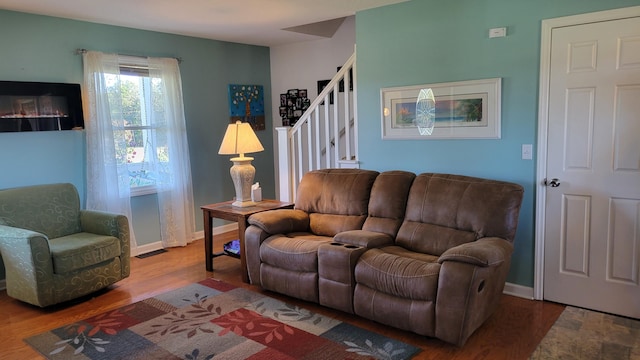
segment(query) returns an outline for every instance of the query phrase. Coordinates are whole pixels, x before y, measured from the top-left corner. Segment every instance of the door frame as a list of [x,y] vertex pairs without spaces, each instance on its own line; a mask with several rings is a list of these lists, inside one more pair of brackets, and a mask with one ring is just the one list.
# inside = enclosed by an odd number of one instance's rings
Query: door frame
[[549,116],[549,95],[552,30],[556,28],[629,18],[640,17],[640,6],[615,9],[543,20],[541,26],[541,48],[539,90],[538,125],[537,142],[536,201],[535,242],[534,281],[534,300],[544,300],[544,260],[545,240],[544,236],[546,227],[545,220],[546,194],[546,187],[543,182],[547,176],[546,172],[547,164],[547,135]]

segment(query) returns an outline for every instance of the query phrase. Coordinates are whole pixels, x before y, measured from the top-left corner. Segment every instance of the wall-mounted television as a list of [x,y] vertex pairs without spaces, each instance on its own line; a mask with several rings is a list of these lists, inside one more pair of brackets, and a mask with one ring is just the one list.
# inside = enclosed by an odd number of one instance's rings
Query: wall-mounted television
[[47,131],[76,130],[84,128],[80,84],[62,83],[32,82],[0,81],[0,132]]

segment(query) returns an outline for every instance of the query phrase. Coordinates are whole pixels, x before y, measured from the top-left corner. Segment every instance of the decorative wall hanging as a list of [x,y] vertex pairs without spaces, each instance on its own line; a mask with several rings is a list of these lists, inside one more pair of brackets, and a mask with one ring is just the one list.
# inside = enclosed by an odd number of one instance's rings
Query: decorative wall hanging
[[[489,79],[386,88],[381,89],[381,111],[382,139],[499,139],[501,135],[501,77]],[[416,103],[420,90],[431,88],[435,97],[435,122],[432,134],[428,136],[420,136],[416,122]]]
[[230,84],[228,87],[230,115],[230,123],[234,123],[237,121],[249,122],[254,130],[265,130],[264,99],[263,86],[259,85],[244,85]]
[[290,89],[285,93],[280,95],[280,103],[279,112],[282,119],[282,126],[293,126],[302,115],[306,109],[310,106],[310,101],[308,98],[307,89]]

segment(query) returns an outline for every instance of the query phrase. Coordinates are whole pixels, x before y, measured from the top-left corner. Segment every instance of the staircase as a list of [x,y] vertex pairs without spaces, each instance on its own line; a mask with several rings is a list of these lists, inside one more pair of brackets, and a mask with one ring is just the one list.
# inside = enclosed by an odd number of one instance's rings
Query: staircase
[[279,182],[279,200],[295,202],[295,196],[298,183],[304,174],[309,171],[326,168],[359,168],[357,141],[357,122],[356,52],[348,60],[300,118],[293,127],[277,127],[278,176]]

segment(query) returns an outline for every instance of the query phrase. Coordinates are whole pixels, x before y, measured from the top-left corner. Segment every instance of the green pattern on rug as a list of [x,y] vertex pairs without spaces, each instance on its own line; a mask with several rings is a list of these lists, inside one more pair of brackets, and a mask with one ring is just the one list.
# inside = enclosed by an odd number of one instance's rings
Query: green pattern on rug
[[640,359],[640,321],[613,315],[568,306],[563,312],[531,356],[532,360],[560,359],[569,360],[583,360],[600,359],[623,360]]
[[48,359],[240,359],[408,359],[419,352],[419,348],[257,293],[213,279],[203,281],[126,306],[25,339],[28,344]]

